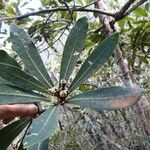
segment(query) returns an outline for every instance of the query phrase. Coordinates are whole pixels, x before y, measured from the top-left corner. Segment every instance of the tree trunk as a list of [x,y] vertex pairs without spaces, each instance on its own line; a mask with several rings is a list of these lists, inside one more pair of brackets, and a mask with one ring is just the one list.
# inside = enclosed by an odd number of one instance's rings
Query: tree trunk
[[[150,105],[147,99],[144,97],[145,98],[141,98],[136,105],[136,111],[138,115],[141,122],[142,126],[147,138],[149,138],[148,139],[150,143]],[[114,52],[114,57],[115,61],[120,69],[121,72],[123,77],[122,80],[126,87],[132,87],[136,86],[137,88],[137,85],[134,85],[131,78],[127,63],[124,59],[122,55],[122,52],[119,46],[119,44]],[[111,18],[105,15],[99,14],[99,18],[101,23],[103,24],[103,28],[107,34],[108,35],[115,31],[116,31],[115,24],[113,25],[111,24],[112,20]],[[101,10],[106,10],[106,8],[105,4],[103,0],[100,0],[95,3],[95,7]]]

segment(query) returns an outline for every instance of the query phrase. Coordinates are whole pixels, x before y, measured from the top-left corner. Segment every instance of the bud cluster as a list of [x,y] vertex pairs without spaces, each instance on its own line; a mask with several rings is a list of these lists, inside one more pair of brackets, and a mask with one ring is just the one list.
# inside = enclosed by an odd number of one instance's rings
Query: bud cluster
[[66,101],[66,97],[67,97],[69,93],[67,87],[66,89],[66,84],[67,84],[66,80],[62,79],[60,82],[60,88],[52,87],[54,88],[49,89],[49,93],[50,93],[56,98],[55,103],[53,99],[54,104],[62,104],[62,106],[65,102]]

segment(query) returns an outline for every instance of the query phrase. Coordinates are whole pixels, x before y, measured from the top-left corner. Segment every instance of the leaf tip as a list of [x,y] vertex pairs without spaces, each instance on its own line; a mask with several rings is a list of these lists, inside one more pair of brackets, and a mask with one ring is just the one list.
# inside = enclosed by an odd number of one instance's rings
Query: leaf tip
[[84,16],[85,17],[80,17],[82,18],[78,19],[77,24],[83,23],[85,23],[83,24],[88,26],[88,18]]

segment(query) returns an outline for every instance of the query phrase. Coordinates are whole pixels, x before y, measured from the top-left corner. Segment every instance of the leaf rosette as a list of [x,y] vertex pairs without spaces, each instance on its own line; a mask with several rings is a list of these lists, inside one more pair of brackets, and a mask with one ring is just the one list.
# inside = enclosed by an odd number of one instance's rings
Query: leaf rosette
[[[26,149],[35,149],[44,147],[48,147],[47,143],[48,139],[55,131],[58,127],[59,117],[59,107],[66,104],[78,105],[82,108],[86,107],[97,111],[102,110],[110,110],[119,109],[131,106],[135,104],[140,98],[145,90],[134,88],[119,87],[117,86],[109,87],[92,90],[79,94],[73,95],[74,91],[97,71],[109,58],[112,54],[118,42],[119,37],[119,33],[114,33],[108,37],[103,40],[92,52],[83,63],[79,70],[71,82],[70,78],[75,68],[75,67],[84,47],[84,41],[85,41],[88,29],[88,22],[86,16],[78,20],[72,29],[66,41],[63,52],[60,70],[59,85],[55,85],[43,63],[38,51],[38,50],[26,32],[18,27],[17,25],[13,24],[10,25],[10,40],[12,44],[14,49],[24,64],[27,68],[29,70],[30,74],[22,70],[21,66],[11,57],[4,51],[0,51],[0,75],[6,82],[0,83],[0,104],[6,104],[42,102],[47,102],[49,107],[40,115],[35,119],[33,119],[31,125],[27,129],[27,133],[24,137],[20,145],[20,149],[24,147]],[[3,135],[5,130],[8,132],[12,133],[8,140],[1,140],[4,138],[0,138],[0,145],[4,150],[24,128],[27,127],[30,121],[27,119],[20,119],[20,120],[9,125],[0,131]]]

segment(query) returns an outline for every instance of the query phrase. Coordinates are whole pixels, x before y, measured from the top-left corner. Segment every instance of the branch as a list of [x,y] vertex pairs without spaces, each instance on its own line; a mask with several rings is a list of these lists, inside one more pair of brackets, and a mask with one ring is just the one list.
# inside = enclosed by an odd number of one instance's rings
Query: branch
[[137,8],[147,1],[148,0],[141,0],[136,4],[123,15],[126,16],[130,14],[132,12]]
[[67,3],[63,0],[60,0],[66,7],[67,8],[69,13],[71,17],[71,20],[73,20],[73,16],[71,15],[73,15],[72,8],[71,10]]
[[[0,18],[1,21],[8,20],[12,20],[16,19],[17,20],[21,20],[27,18],[31,16],[37,16],[41,14],[47,14],[53,12],[64,11],[68,11],[68,8],[64,7],[59,7],[57,8],[47,9],[33,12],[18,16],[14,17],[10,17]],[[73,8],[69,7],[69,10],[72,10],[72,12],[76,11],[85,12],[91,12],[105,15],[109,16],[114,17],[114,13],[109,12],[97,9],[92,9],[84,8],[80,7],[82,8]]]
[[116,12],[115,16],[115,20],[120,20],[120,17],[121,19],[124,14],[135,1],[136,0],[128,0],[128,2],[126,2],[122,8],[117,12]]
[[[131,78],[129,72],[128,66],[125,62],[122,56],[122,52],[119,46],[117,46],[115,51],[114,52],[114,58],[116,63],[119,67],[123,76],[121,77],[123,77],[123,81],[124,83],[127,87],[131,87],[133,86]],[[113,26],[113,29],[111,25],[110,24],[110,19],[103,15],[99,15],[100,21],[103,25],[103,27],[107,34],[109,35],[113,32],[114,28]],[[99,1],[96,5],[96,7],[100,9],[105,10],[105,6],[104,6],[105,4],[100,1],[100,3]]]
[[94,9],[85,8],[87,7],[91,5],[92,5],[98,1],[99,0],[95,0],[95,1],[85,6],[78,8],[80,7],[62,7],[47,9],[33,12],[18,16],[14,17],[8,17],[0,18],[0,21],[9,20],[21,20],[27,18],[31,16],[37,16],[41,14],[48,14],[52,12],[67,11],[72,12],[76,11],[83,12],[91,12],[104,15],[109,16],[114,18],[114,20],[112,22],[113,25],[116,21],[123,19],[126,16],[128,15],[138,7],[143,4],[143,3],[147,1],[148,0],[141,0],[130,9],[128,11],[128,8],[136,1],[134,0],[129,0],[118,12],[114,13],[107,11],[106,11],[99,9],[96,8]]
[[115,19],[116,20],[114,22],[118,21],[126,17],[127,16],[137,8],[147,1],[148,0],[141,0],[134,5],[133,6],[133,7],[129,9],[129,7],[136,1],[134,0],[129,0],[121,9],[121,10],[116,13],[114,17]]

